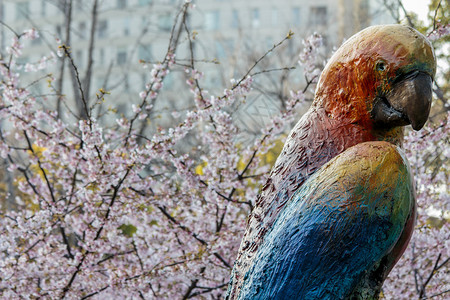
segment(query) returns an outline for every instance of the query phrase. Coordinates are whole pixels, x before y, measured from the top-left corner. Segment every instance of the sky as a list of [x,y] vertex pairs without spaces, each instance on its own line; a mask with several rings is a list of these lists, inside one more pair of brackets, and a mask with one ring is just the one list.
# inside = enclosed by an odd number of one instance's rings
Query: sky
[[406,10],[409,11],[415,12],[418,16],[420,20],[426,20],[428,9],[428,4],[431,2],[427,0],[403,0],[402,2]]

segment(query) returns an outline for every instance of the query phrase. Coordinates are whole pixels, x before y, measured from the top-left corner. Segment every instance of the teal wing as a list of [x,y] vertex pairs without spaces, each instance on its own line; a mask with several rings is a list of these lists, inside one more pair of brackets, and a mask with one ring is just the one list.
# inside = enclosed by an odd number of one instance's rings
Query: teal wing
[[[326,164],[307,180],[282,211],[258,251],[251,267],[245,275],[239,299],[346,299],[359,287],[371,271],[378,267],[394,248],[405,230],[405,226],[415,207],[415,200],[412,182],[407,162],[397,147],[386,142],[366,142],[350,148]],[[367,295],[376,292],[368,290]]]

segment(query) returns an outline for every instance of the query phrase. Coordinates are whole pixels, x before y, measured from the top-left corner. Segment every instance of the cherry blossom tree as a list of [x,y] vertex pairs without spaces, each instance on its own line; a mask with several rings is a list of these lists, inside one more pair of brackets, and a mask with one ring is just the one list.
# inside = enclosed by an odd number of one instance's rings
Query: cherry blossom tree
[[[408,25],[416,28],[427,35],[435,48],[438,64],[437,76],[433,89],[436,100],[433,104],[430,120],[424,129],[419,132],[411,132],[406,136],[404,146],[415,177],[418,205],[418,217],[415,231],[408,248],[405,253],[391,273],[384,287],[385,299],[447,299],[450,292],[449,262],[448,241],[450,237],[449,212],[450,197],[448,184],[449,180],[449,106],[448,102],[450,69],[448,63],[449,56],[448,47],[450,41],[449,6],[448,2],[432,0],[429,5],[429,26],[420,21],[413,13],[407,12],[399,0],[400,10]],[[399,13],[396,21],[402,22]]]
[[[272,163],[266,157],[299,117],[297,110],[308,90],[312,90],[320,72],[316,63],[322,40],[317,34],[305,39],[299,58],[306,80],[303,90],[292,92],[278,115],[274,116],[253,143],[243,144],[236,138],[242,131],[235,123],[233,105],[245,101],[260,73],[254,71],[259,62],[293,37],[292,31],[259,59],[239,78],[231,79],[221,94],[211,94],[203,88],[203,72],[197,68],[193,50],[188,64],[177,62],[177,45],[172,38],[174,32],[185,31],[189,44],[192,36],[185,21],[191,7],[190,1],[185,2],[175,22],[166,55],[160,63],[143,65],[151,69],[151,78],[142,92],[137,95],[138,104],[130,105],[133,117],[114,116],[112,111],[99,117],[92,111],[109,97],[109,92],[99,87],[94,99],[88,101],[70,52],[70,45],[55,43],[57,50],[35,64],[21,65],[19,61],[25,41],[40,38],[34,29],[17,34],[0,60],[0,153],[5,170],[1,175],[5,184],[0,186],[0,192],[4,201],[0,222],[0,294],[2,298],[41,298],[96,299],[125,298],[158,299],[221,298],[226,288],[242,235],[260,187],[267,178]],[[448,179],[448,119],[441,123],[407,136],[405,148],[416,175],[419,200],[419,220],[414,240],[385,287],[384,294],[388,299],[433,297],[443,299],[448,289],[448,223],[449,199],[446,190]],[[47,81],[49,93],[58,94],[57,101],[68,101],[58,92],[55,78],[44,71],[59,56],[64,56],[74,71],[84,116],[73,122],[71,118],[62,118],[51,97],[34,94],[29,84],[21,82],[22,72],[36,72],[36,78]],[[155,101],[161,95],[166,75],[180,68],[187,74],[184,88],[190,92],[190,100],[194,105],[192,109],[175,113],[176,125],[153,132],[144,130]],[[101,118],[115,118],[114,126],[103,125]]]
[[446,299],[450,290],[450,282],[448,273],[450,228],[449,220],[450,204],[450,199],[448,191],[449,173],[449,133],[450,126],[448,121],[450,114],[445,117],[439,124],[426,126],[421,132],[411,132],[406,138],[404,146],[415,178],[418,206],[418,217],[415,232],[407,250],[389,276],[384,288],[384,294],[386,299],[426,299],[431,298]]

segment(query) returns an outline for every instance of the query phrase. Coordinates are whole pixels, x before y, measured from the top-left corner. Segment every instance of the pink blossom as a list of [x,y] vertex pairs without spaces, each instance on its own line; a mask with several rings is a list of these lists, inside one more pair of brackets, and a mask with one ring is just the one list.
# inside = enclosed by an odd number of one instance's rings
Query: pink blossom
[[432,32],[427,35],[428,39],[431,41],[435,41],[447,36],[450,35],[450,24],[445,25],[441,24],[438,24],[437,28]]
[[26,40],[27,39],[33,40],[38,38],[39,36],[39,34],[37,30],[33,28],[31,29],[26,30],[23,32],[23,36]]
[[[122,298],[175,299],[183,298],[192,285],[189,297],[220,298],[224,293],[245,226],[247,218],[271,167],[262,158],[287,131],[290,122],[298,118],[296,106],[304,100],[303,92],[292,92],[283,109],[273,115],[259,137],[244,144],[236,138],[243,132],[236,124],[234,109],[249,97],[254,85],[252,77],[234,79],[218,93],[203,89],[204,73],[199,69],[186,66],[186,100],[191,104],[189,110],[173,112],[172,116],[178,119],[170,126],[145,131],[143,124],[158,122],[147,115],[163,100],[164,79],[171,70],[181,70],[176,62],[175,49],[170,49],[162,62],[152,66],[151,78],[129,109],[135,114],[129,119],[123,116],[117,117],[116,123],[107,125],[94,113],[74,123],[70,118],[59,118],[51,102],[38,97],[21,80],[19,67],[15,61],[22,51],[22,39],[17,37],[9,48],[11,62],[0,60],[1,121],[12,126],[1,128],[0,153],[14,186],[10,197],[5,192],[3,198],[14,201],[14,209],[3,210],[3,216],[0,220],[0,274],[0,296],[5,299],[26,298],[68,298],[77,299],[89,296],[98,299]],[[450,128],[446,122],[406,135],[405,148],[416,178],[419,209],[418,226],[410,247],[389,278],[382,292],[390,299],[417,298],[414,274],[419,274],[418,282],[423,286],[440,254],[439,263],[448,258],[449,222],[432,227],[429,220],[448,218],[449,196],[447,192],[449,151],[445,143]],[[317,34],[305,40],[300,60],[311,83],[319,70],[316,64],[318,49],[322,41]],[[445,266],[436,271],[425,288],[426,296],[431,297],[445,291],[448,280]],[[27,71],[46,72],[53,55],[25,67]],[[37,32],[28,31],[23,38],[37,38]],[[441,165],[427,161],[427,157],[436,158]]]

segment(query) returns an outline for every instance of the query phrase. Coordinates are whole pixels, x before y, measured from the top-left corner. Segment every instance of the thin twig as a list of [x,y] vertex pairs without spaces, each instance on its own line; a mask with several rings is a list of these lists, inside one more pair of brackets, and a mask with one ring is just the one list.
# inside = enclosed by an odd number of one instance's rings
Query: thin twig
[[235,85],[232,89],[233,89],[239,86],[242,81],[246,79],[252,71],[259,63],[261,61],[268,55],[281,45],[287,40],[291,39],[293,34],[295,34],[291,31],[289,31],[285,38],[276,44],[275,43],[271,49],[270,49],[263,55],[258,59],[255,62],[245,74]]
[[260,74],[273,72],[276,71],[287,71],[296,69],[296,67],[292,66],[294,67],[288,67],[278,68],[268,69],[260,71],[250,74],[251,77],[255,76]]
[[[83,110],[81,112],[81,117],[88,118],[90,118],[90,112],[89,112],[87,100],[84,93],[83,88],[77,66],[76,66],[69,50],[68,46],[62,44],[62,48],[69,59],[70,62],[73,70],[75,74],[75,78],[78,88],[79,93],[80,91],[80,95],[82,103]],[[89,124],[91,123],[90,121]]]
[[411,18],[407,12],[401,0],[398,0],[398,3],[400,7],[404,13],[406,18],[408,22],[408,25],[413,28],[415,28],[414,24],[413,23]]
[[433,31],[436,30],[436,21],[437,13],[439,9],[440,5],[441,7],[441,1],[443,0],[440,0],[436,8],[433,20]]
[[[64,73],[66,56],[64,54],[60,59],[61,62],[59,78],[57,89],[57,93],[59,93],[59,95],[57,101],[57,110],[58,116],[61,116],[61,103],[63,99],[63,89]],[[65,39],[64,44],[69,45],[70,45],[71,32],[70,28],[71,24],[72,6],[72,1],[69,1],[68,6],[69,4],[68,8],[66,7],[67,3],[66,1],[64,4],[64,13],[66,17],[65,19],[66,23],[65,24],[66,28],[65,33]]]
[[210,292],[217,289],[220,289],[228,285],[228,282],[227,282],[220,285],[213,287],[203,287],[197,286],[198,289],[203,289],[203,291],[200,291],[192,294],[187,298],[192,298],[200,295],[203,294]]
[[92,9],[91,18],[92,22],[90,35],[88,55],[88,63],[84,79],[83,80],[85,93],[89,97],[91,82],[92,73],[93,59],[94,46],[95,42],[96,30],[97,20],[98,20],[97,16],[98,0],[95,0]]
[[427,279],[423,284],[419,295],[419,299],[421,299],[426,296],[425,295],[426,287],[431,280],[434,275],[435,275],[435,271],[439,270],[438,269],[438,264],[441,257],[441,253],[440,252],[436,260],[432,270],[431,271]]
[[21,36],[21,34],[19,34],[11,27],[7,24],[0,20],[0,24],[1,24],[7,28],[18,38],[22,37]]

